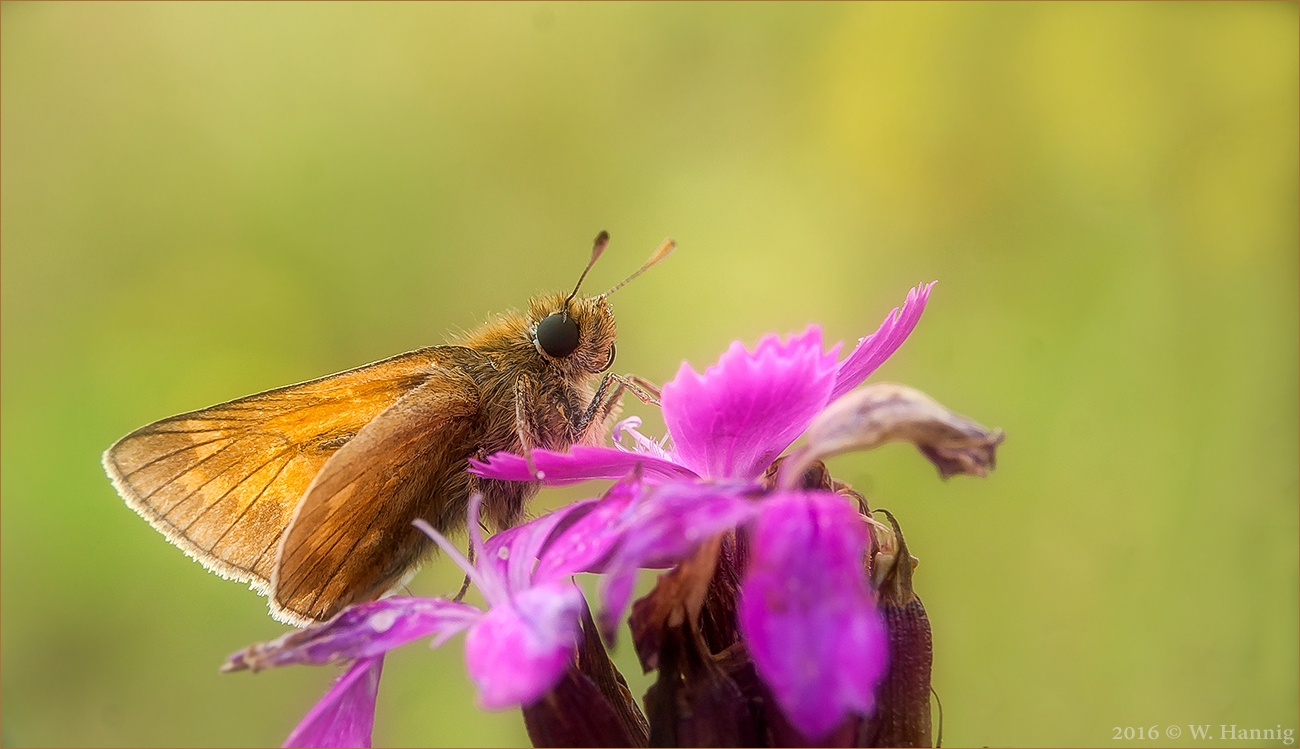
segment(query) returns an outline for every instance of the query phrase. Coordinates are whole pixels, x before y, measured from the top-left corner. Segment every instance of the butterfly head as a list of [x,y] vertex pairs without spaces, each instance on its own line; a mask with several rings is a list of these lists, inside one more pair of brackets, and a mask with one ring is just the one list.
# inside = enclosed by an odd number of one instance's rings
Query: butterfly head
[[541,356],[573,377],[583,377],[608,370],[614,362],[616,330],[612,309],[607,301],[608,297],[670,254],[675,247],[675,241],[666,239],[639,269],[605,293],[591,297],[578,297],[577,293],[588,272],[603,252],[609,240],[608,232],[602,231],[595,239],[590,259],[572,292],[566,298],[556,294],[544,295],[534,298],[530,304],[528,323],[533,345]]
[[561,293],[538,295],[531,300],[527,317],[533,344],[540,356],[569,375],[579,377],[603,372],[612,366],[615,354],[616,327],[612,307],[604,295],[593,297],[566,297]]

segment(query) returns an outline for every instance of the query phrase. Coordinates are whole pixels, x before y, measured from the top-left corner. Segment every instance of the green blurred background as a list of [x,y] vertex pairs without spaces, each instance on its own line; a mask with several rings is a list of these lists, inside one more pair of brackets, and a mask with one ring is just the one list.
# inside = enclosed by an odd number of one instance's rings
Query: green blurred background
[[[1008,435],[992,477],[938,482],[933,469],[905,445],[835,460],[833,469],[903,521],[936,635],[935,685],[946,709],[945,742],[958,745],[1174,745],[1190,740],[1113,741],[1114,728],[1199,724],[1297,728],[1297,141],[1297,6],[1293,4],[645,4],[6,4],[0,17],[3,294],[2,740],[7,745],[277,745],[333,677],[329,668],[218,675],[227,653],[282,632],[253,592],[203,572],[120,502],[100,468],[99,453],[122,434],[157,418],[430,345],[542,290],[570,287],[599,228],[615,237],[589,288],[603,289],[630,271],[668,234],[681,243],[677,255],[618,295],[619,369],[665,381],[683,358],[704,367],[732,341],[820,322],[833,340],[863,336],[920,280],[941,280],[918,330],[876,378],[904,381]],[[465,679],[458,640],[438,652],[411,645],[388,659],[377,716],[377,745],[513,745],[527,742],[518,713],[481,713]],[[438,562],[413,584],[429,596],[455,589],[458,573]],[[542,508],[580,495],[544,493]],[[626,667],[638,693],[649,682]]]

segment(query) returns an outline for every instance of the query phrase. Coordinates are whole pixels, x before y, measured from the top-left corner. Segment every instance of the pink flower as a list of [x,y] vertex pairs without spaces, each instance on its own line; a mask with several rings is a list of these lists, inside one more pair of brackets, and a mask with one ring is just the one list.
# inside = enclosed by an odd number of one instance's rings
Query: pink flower
[[887,653],[884,627],[864,576],[867,522],[839,496],[825,492],[782,491],[764,495],[756,481],[832,401],[858,385],[901,344],[916,325],[933,284],[912,289],[901,311],[897,309],[843,361],[837,363],[838,345],[824,352],[819,326],[784,340],[766,335],[751,352],[737,341],[701,376],[685,362],[662,390],[662,408],[672,447],[664,448],[623,425],[637,443],[634,450],[582,446],[566,454],[537,449],[530,457],[539,474],[531,474],[526,458],[501,452],[473,464],[470,471],[489,478],[565,483],[581,479],[619,477],[636,467],[648,490],[627,479],[593,508],[583,539],[599,539],[600,553],[583,560],[589,567],[606,573],[601,585],[603,629],[611,631],[630,601],[636,570],[648,566],[664,566],[685,558],[706,539],[741,525],[751,524],[753,557],[739,595],[738,624],[756,669],[791,722],[810,740],[821,740],[850,714],[870,714],[875,686],[885,672]]
[[[393,648],[429,636],[435,646],[466,630],[466,666],[485,708],[582,704],[593,683],[574,681],[575,654],[586,604],[570,576],[580,572],[600,573],[600,624],[610,634],[629,606],[637,571],[718,554],[720,533],[745,546],[744,563],[727,561],[732,579],[742,578],[734,599],[710,615],[734,623],[733,637],[717,647],[730,649],[737,639],[768,695],[805,741],[825,741],[875,710],[876,689],[888,667],[889,639],[866,570],[870,522],[839,493],[799,489],[802,472],[820,457],[897,438],[913,440],[944,474],[984,474],[1003,435],[950,413],[923,394],[896,385],[872,385],[844,398],[898,348],[916,326],[934,283],[911,289],[905,303],[840,361],[838,344],[825,351],[817,325],[791,337],[764,336],[751,352],[737,341],[701,375],[685,362],[661,393],[668,438],[661,444],[640,435],[632,418],[614,428],[632,437],[632,448],[576,446],[568,454],[536,449],[528,458],[501,452],[471,463],[471,472],[490,479],[568,483],[595,478],[619,479],[601,498],[577,503],[484,541],[477,521],[481,498],[472,501],[468,522],[477,563],[471,565],[440,533],[416,521],[484,593],[488,611],[447,599],[393,597],[350,607],[329,621],[232,655],[228,670],[351,660],[351,667],[290,735],[289,746],[368,746],[383,655]],[[806,431],[808,444],[787,457],[778,482],[769,468]],[[552,725],[567,729],[585,724],[562,717]],[[651,741],[677,740],[653,732]],[[581,732],[560,734],[586,741]],[[642,621],[642,635],[654,630]]]

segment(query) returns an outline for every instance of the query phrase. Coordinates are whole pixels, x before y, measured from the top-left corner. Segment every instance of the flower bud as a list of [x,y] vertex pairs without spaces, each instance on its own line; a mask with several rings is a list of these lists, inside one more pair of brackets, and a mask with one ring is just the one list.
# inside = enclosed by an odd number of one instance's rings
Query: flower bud
[[912,588],[914,560],[909,553],[899,525],[892,514],[884,510],[877,510],[887,515],[891,529],[880,533],[873,561],[872,575],[877,580],[878,606],[885,620],[889,646],[889,665],[884,679],[877,689],[877,711],[866,724],[861,747],[932,747],[931,731],[930,684],[933,655],[930,624],[924,607]]

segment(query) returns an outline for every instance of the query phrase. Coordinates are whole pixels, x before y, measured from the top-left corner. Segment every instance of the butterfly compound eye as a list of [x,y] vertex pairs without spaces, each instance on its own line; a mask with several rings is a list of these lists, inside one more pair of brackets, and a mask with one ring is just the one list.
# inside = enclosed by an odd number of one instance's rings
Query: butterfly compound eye
[[556,358],[563,358],[568,356],[576,350],[579,344],[580,333],[578,324],[565,313],[555,313],[545,318],[538,326],[536,333],[536,340],[546,354]]

